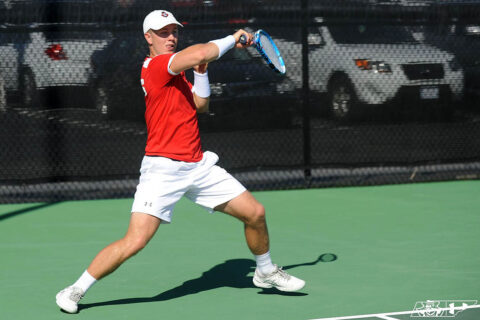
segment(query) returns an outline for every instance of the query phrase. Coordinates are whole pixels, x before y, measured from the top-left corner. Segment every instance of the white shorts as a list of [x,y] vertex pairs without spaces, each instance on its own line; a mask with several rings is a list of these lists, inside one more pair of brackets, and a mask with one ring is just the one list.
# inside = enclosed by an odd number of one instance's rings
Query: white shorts
[[215,207],[229,201],[244,192],[246,188],[225,170],[217,165],[218,157],[214,152],[206,151],[201,161],[195,163],[178,161],[163,157],[144,156],[140,170],[141,174],[131,211],[149,214],[159,218],[166,223],[170,223],[174,207],[183,195],[213,213]]

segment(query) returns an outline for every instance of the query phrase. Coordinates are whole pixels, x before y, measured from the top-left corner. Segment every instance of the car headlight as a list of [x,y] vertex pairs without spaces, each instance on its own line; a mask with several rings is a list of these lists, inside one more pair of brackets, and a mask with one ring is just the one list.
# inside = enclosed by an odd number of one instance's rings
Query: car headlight
[[457,58],[455,56],[454,58],[448,61],[449,66],[452,71],[459,71],[461,68],[461,66]]
[[355,64],[359,69],[364,70],[368,70],[372,71],[376,73],[390,73],[392,72],[390,64],[387,63],[382,61],[374,61],[367,59],[355,59]]

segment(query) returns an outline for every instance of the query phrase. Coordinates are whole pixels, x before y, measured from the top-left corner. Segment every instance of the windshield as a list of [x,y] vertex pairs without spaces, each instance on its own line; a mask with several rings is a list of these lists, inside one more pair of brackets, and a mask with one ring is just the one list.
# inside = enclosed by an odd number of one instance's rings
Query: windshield
[[338,25],[336,26],[330,26],[329,29],[334,40],[340,44],[388,44],[411,43],[417,42],[407,28],[403,26],[368,25]]

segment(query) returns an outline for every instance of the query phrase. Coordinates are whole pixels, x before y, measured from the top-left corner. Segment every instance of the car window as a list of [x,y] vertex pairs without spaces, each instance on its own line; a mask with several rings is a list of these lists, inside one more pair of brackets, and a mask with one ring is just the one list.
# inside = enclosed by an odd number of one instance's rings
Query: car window
[[417,42],[405,26],[385,25],[338,25],[329,27],[329,29],[333,38],[337,43],[344,44],[387,44],[410,43],[415,43]]

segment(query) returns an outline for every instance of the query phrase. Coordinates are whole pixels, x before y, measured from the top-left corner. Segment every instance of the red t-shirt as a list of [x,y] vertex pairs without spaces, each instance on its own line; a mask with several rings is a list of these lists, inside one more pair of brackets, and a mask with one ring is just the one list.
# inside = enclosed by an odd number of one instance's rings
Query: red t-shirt
[[145,152],[147,156],[160,156],[187,162],[199,162],[203,156],[200,140],[196,109],[191,90],[192,86],[185,77],[185,71],[176,76],[168,73],[168,62],[173,54],[165,54],[150,58],[146,58],[142,67],[141,78],[142,86],[145,92],[146,109],[145,114],[148,135]]

